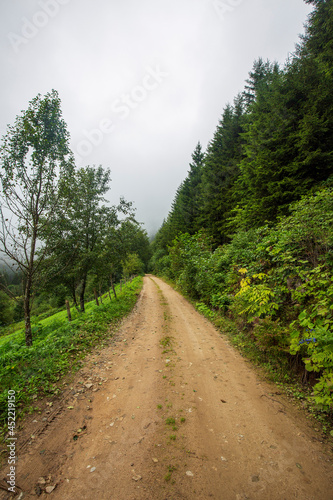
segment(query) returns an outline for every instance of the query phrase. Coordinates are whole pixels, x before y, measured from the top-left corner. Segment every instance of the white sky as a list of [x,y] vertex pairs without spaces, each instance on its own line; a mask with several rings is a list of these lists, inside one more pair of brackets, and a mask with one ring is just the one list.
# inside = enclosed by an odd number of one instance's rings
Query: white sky
[[224,108],[243,88],[254,61],[259,57],[284,64],[289,52],[293,52],[311,8],[300,0],[0,0],[1,111],[0,120],[0,135],[5,134],[7,127],[38,93],[45,94],[53,88],[59,92],[64,117],[71,135],[71,146],[75,154],[78,166],[100,164],[112,170],[110,201],[116,205],[121,195],[136,206],[138,219],[150,233],[158,229],[168,212],[178,186],[186,176],[192,153],[198,141],[206,148],[213,135]]

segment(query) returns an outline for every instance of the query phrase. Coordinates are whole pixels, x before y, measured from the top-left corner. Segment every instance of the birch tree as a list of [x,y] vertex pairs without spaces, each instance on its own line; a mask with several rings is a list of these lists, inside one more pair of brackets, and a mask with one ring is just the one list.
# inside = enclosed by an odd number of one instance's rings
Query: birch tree
[[14,125],[9,126],[0,146],[0,248],[5,264],[13,266],[22,272],[23,280],[23,288],[26,346],[32,346],[31,318],[31,309],[33,298],[41,277],[39,273],[44,258],[50,252],[51,238],[41,242],[40,235],[46,232],[51,235],[54,212],[62,206],[59,187],[61,180],[72,175],[74,168],[73,157],[68,145],[69,139],[67,128],[62,116],[60,99],[57,91],[53,90],[42,98],[40,94],[30,102],[27,110],[17,117]]

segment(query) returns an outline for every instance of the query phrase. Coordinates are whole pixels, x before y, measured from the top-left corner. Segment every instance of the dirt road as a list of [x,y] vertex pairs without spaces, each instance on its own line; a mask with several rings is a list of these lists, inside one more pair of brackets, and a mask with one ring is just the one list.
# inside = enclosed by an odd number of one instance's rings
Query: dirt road
[[66,399],[45,408],[26,429],[34,438],[21,439],[17,483],[23,492],[22,499],[47,498],[58,500],[135,500],[211,499],[226,500],[258,499],[269,500],[333,500],[333,463],[324,452],[317,433],[308,427],[304,419],[273,386],[262,381],[251,367],[189,303],[160,279],[147,276],[137,306],[108,347],[91,355],[72,383],[73,389]]

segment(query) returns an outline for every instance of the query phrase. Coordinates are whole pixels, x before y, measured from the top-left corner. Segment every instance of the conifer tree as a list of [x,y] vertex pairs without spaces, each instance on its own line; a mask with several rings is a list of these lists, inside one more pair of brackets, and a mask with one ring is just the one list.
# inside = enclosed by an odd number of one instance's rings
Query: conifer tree
[[203,170],[202,189],[202,203],[203,207],[202,211],[201,222],[202,227],[206,228],[216,244],[221,244],[227,241],[229,232],[227,222],[234,204],[233,189],[234,191],[234,184],[239,174],[239,163],[242,157],[242,149],[243,139],[242,139],[244,112],[243,99],[241,95],[235,99],[234,106],[227,105],[225,109],[221,120],[217,128],[213,139],[208,147]]

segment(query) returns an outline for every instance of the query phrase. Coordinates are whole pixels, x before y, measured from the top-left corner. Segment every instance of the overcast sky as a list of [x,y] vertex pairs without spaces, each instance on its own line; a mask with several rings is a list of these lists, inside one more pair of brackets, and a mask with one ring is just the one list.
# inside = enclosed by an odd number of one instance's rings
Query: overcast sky
[[206,148],[213,135],[224,108],[241,90],[255,59],[260,57],[283,64],[294,49],[310,10],[303,0],[0,0],[1,72],[1,98],[0,136],[4,135],[7,127],[39,92],[43,95],[54,88],[60,93],[63,115],[71,136],[71,145],[78,166],[100,164],[111,169],[112,177],[110,200],[115,205],[122,195],[137,207],[137,217],[150,234],[158,229],[169,210],[177,188],[187,174],[192,153],[198,141]]

